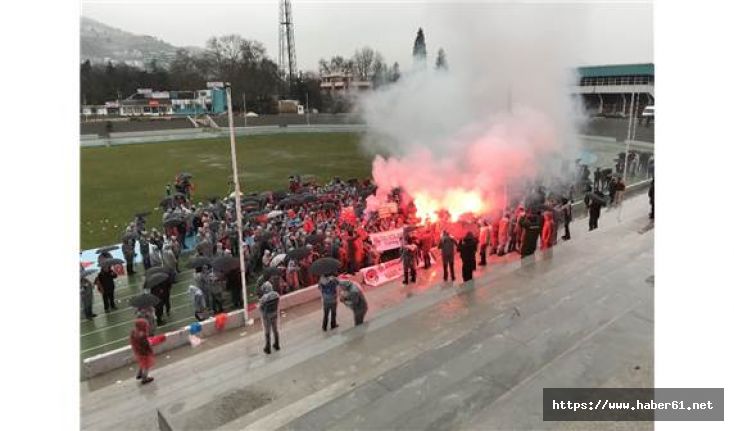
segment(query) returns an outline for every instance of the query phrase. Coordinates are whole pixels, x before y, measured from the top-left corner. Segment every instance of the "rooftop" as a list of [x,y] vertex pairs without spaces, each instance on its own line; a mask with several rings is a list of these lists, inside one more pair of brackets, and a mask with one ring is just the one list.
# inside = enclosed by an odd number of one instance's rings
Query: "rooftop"
[[654,76],[654,64],[650,63],[642,63],[638,64],[605,65],[595,66],[586,66],[577,68],[578,71],[581,78],[594,77],[625,76],[632,76],[647,75]]

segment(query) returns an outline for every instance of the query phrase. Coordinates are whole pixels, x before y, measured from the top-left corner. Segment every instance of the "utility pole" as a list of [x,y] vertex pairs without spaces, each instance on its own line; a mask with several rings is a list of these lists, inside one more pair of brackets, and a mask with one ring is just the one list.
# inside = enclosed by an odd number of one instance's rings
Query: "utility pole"
[[243,92],[243,110],[244,122],[244,126],[247,127],[247,118],[246,99],[246,94],[247,93]]
[[230,135],[230,143],[233,177],[235,192],[235,201],[237,222],[238,240],[238,244],[239,250],[238,254],[241,279],[244,309],[244,317],[245,325],[249,325],[252,323],[249,318],[248,313],[248,303],[246,284],[246,270],[244,258],[244,242],[243,237],[242,214],[239,179],[238,175],[236,149],[233,116],[232,109],[231,86],[230,82],[225,84],[227,98]]
[[309,100],[308,89],[306,89],[306,113],[307,125],[311,126],[310,125],[309,110]]

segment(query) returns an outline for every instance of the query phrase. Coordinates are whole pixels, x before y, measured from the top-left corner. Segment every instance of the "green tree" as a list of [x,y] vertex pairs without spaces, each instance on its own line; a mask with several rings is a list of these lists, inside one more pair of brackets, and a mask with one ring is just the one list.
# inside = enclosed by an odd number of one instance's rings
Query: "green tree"
[[420,67],[425,68],[427,55],[425,39],[423,29],[419,28],[414,42],[413,51],[413,56],[415,64]]

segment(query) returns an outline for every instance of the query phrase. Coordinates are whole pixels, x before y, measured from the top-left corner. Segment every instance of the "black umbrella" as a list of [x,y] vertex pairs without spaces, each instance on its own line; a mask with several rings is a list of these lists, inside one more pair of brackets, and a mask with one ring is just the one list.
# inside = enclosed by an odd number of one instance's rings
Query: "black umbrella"
[[146,211],[142,212],[135,214],[135,217],[142,218],[143,218],[151,214],[149,211]]
[[167,275],[169,274],[167,269],[161,266],[155,266],[157,267],[152,267],[147,270],[146,271],[144,276],[149,277],[157,273],[162,273]]
[[124,260],[116,258],[110,258],[102,261],[101,266],[105,268],[115,265],[122,264],[126,263],[125,262]]
[[337,205],[332,202],[327,202],[323,204],[322,203],[322,208],[325,209],[330,209],[332,210],[337,208]]
[[232,256],[221,256],[216,258],[212,262],[212,266],[216,271],[220,272],[225,273],[229,272],[233,270],[239,269],[239,260]]
[[287,197],[288,195],[289,194],[285,191],[279,190],[281,191],[276,191],[272,193],[273,198],[277,200],[281,200]]
[[316,196],[313,194],[306,194],[302,196],[301,200],[304,202],[314,202],[318,200],[317,196]]
[[328,257],[320,258],[313,262],[310,267],[310,273],[317,276],[339,272],[338,271],[341,265],[340,261],[336,259]]
[[304,258],[310,254],[310,250],[306,247],[299,247],[301,248],[296,248],[287,252],[286,255],[287,253],[288,258],[295,260],[300,260]]
[[195,268],[200,267],[211,264],[211,259],[207,257],[199,256],[196,257],[190,260],[187,266],[190,268]]
[[165,282],[170,280],[169,274],[159,273],[155,273],[148,276],[147,275],[144,284],[144,288],[150,289]]
[[160,299],[152,294],[144,293],[140,295],[133,298],[129,301],[131,307],[137,308],[141,308],[154,307],[159,303]]
[[325,239],[325,235],[323,234],[312,234],[307,236],[306,235],[305,242],[308,244],[316,244],[320,243]]
[[193,175],[187,172],[181,172],[183,173],[179,173],[178,176],[180,178],[192,178],[193,176]]
[[113,246],[109,246],[101,248],[96,250],[96,254],[100,254],[102,253],[111,251],[119,249],[119,246],[115,246],[117,245]]
[[98,272],[98,269],[85,269],[80,272],[80,278],[83,278],[95,273]]

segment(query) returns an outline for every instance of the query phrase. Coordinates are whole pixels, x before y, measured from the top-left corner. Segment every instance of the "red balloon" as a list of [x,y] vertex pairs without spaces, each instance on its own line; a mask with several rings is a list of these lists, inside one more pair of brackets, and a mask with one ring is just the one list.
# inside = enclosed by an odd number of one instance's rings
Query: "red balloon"
[[225,329],[224,328],[226,323],[229,316],[225,313],[220,313],[222,314],[218,314],[215,318],[215,327],[219,330]]

